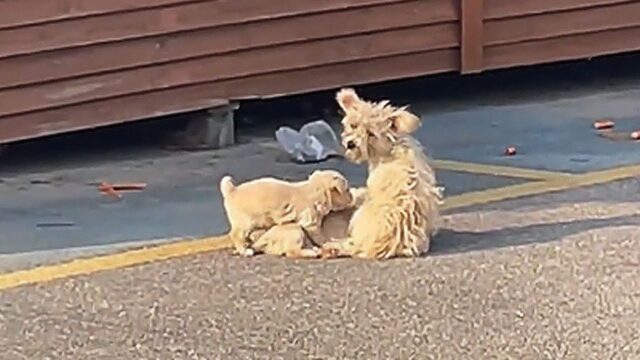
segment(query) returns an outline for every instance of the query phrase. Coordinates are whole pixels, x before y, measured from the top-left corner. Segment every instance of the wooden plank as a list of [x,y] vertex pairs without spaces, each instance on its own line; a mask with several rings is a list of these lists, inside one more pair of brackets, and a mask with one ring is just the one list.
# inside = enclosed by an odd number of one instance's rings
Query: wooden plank
[[4,57],[55,49],[149,36],[196,29],[206,27],[226,25],[236,23],[246,23],[258,20],[327,11],[332,11],[378,4],[399,2],[408,0],[316,0],[312,1],[282,0],[265,2],[265,0],[216,0],[176,6],[91,17],[81,18],[30,26],[0,30],[0,57]]
[[404,2],[363,7],[336,12],[328,12],[256,22],[249,24],[232,25],[152,37],[81,47],[7,58],[0,61],[0,88],[53,80],[106,71],[166,62],[253,48],[333,37],[456,20],[459,15],[457,8],[451,0],[436,0],[430,1],[416,0]]
[[81,106],[33,114],[25,117],[19,117],[0,120],[0,144],[69,132],[88,129],[161,116],[181,113],[189,111],[219,107],[228,104],[226,100],[211,98],[211,96],[198,93],[191,93],[182,92],[178,98],[170,93],[164,93],[137,95],[129,97],[116,98],[94,103],[86,103]]
[[[26,114],[0,119],[0,143],[69,131],[89,128],[200,108],[218,106],[221,102],[215,98],[230,98],[265,97],[323,90],[343,86],[376,82],[395,79],[413,77],[457,70],[459,66],[459,49],[448,49],[438,51],[417,53],[353,62],[321,66],[309,69],[302,69],[285,72],[267,74],[244,78],[186,86],[180,88],[159,90],[152,92],[93,102],[89,102],[73,106]],[[190,98],[197,105],[179,105],[183,101],[187,104]]]
[[354,36],[263,48],[164,64],[152,67],[140,68],[42,84],[36,86],[12,88],[0,92],[0,116],[82,102],[163,88],[182,86],[194,83],[227,79],[315,66],[422,51],[458,47],[457,22],[451,22]]
[[564,37],[504,45],[492,46],[485,48],[485,67],[489,69],[502,68],[567,60],[582,59],[611,54],[640,50],[640,27],[612,30],[594,33],[574,35]]
[[461,7],[461,63],[461,72],[465,74],[481,72],[483,68],[483,54],[484,38],[483,34],[484,4],[483,0],[462,0]]
[[217,83],[205,84],[203,90],[220,97],[229,99],[270,98],[286,95],[297,94],[329,89],[336,87],[380,82],[389,80],[402,79],[439,73],[454,71],[459,69],[460,51],[455,48],[441,50],[408,54],[337,64],[331,64],[308,69],[300,69],[287,72],[264,74],[246,78],[232,79]]
[[560,11],[576,9],[582,9],[596,6],[617,4],[634,2],[638,0],[516,0],[485,0],[485,19],[496,19],[519,16],[539,14]]
[[640,2],[626,3],[610,6],[595,7],[584,9],[499,20],[489,21],[485,24],[485,37],[488,45],[506,44],[576,34],[636,26],[640,26]]
[[14,27],[67,19],[95,15],[134,10],[197,2],[202,0],[110,0],[106,1],[86,0],[4,0],[0,2],[0,28]]

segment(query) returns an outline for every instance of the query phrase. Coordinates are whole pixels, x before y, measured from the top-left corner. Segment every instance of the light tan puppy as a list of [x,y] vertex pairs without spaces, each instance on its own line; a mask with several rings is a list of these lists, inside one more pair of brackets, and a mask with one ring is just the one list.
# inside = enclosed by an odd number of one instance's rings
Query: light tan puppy
[[250,237],[252,240],[251,248],[257,253],[261,253],[276,256],[284,256],[288,258],[316,258],[321,256],[320,244],[316,243],[307,232],[304,227],[297,223],[291,223],[282,225],[276,225],[267,230],[257,230],[251,233]]
[[[299,234],[308,235],[315,244],[325,242],[320,229],[323,218],[331,211],[344,209],[352,204],[353,200],[347,179],[335,170],[317,170],[312,173],[307,180],[298,182],[289,182],[273,178],[263,178],[251,181],[235,186],[230,176],[224,176],[219,185],[224,205],[231,228],[229,235],[237,254],[251,257],[256,251],[252,246],[252,239],[258,242],[261,251],[272,253],[279,245],[283,250],[282,255],[311,257],[311,253],[302,251],[303,242],[296,240],[300,238]],[[278,245],[274,236],[279,231],[284,231],[291,237]],[[301,227],[300,233],[289,227],[268,232],[273,226],[296,224]],[[251,234],[255,231],[266,231],[262,240]]]
[[[418,141],[409,135],[421,125],[420,119],[406,109],[392,106],[386,101],[377,103],[361,100],[353,89],[343,89],[337,93],[337,100],[344,113],[342,138],[346,159],[356,163],[368,162],[369,174],[365,190],[360,190],[363,202],[350,219],[347,237],[323,244],[323,253],[325,257],[347,256],[374,259],[385,259],[397,256],[420,256],[429,250],[431,237],[436,233],[440,205],[442,201],[441,189],[437,187],[434,173]],[[339,223],[339,218],[330,220]]]
[[[267,230],[258,230],[251,233],[252,244],[251,248],[258,252],[270,255],[283,256],[294,258],[316,258],[322,255],[320,247],[323,244],[318,241],[323,241],[327,239],[344,237],[347,231],[349,219],[357,207],[361,205],[363,195],[361,189],[349,189],[353,200],[349,206],[345,208],[341,205],[337,207],[324,217],[322,224],[322,234],[321,238],[312,239],[303,227],[296,223],[281,225],[277,225]],[[343,200],[348,202],[348,197]]]
[[345,209],[331,212],[323,219],[322,226],[322,233],[325,239],[338,239],[347,237],[348,233],[349,223],[355,212],[364,202],[366,195],[366,187],[360,188],[352,188],[350,189],[353,199],[353,204]]

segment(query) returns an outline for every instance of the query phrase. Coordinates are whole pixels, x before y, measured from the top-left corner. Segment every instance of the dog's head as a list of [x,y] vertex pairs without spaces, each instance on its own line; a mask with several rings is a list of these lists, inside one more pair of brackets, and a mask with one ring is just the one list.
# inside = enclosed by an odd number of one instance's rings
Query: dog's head
[[328,211],[340,211],[352,205],[353,201],[353,197],[349,189],[349,182],[342,174],[334,170],[316,170],[311,175],[309,179],[313,184],[319,188],[322,192],[329,208]]
[[344,114],[342,121],[343,130],[341,136],[346,158],[355,163],[361,163],[389,155],[399,138],[412,133],[421,126],[421,121],[417,116],[408,111],[406,107],[393,107],[388,101],[372,102],[360,99],[353,89],[346,88],[341,90],[336,94],[336,99]]

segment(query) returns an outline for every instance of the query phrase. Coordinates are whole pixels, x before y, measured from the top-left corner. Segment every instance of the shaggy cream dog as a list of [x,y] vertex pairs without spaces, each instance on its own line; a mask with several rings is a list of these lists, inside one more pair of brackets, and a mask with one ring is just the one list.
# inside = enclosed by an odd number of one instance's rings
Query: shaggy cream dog
[[329,170],[319,170],[313,172],[307,180],[293,183],[273,178],[263,178],[251,181],[235,186],[230,176],[223,177],[220,182],[220,188],[226,213],[231,227],[229,235],[237,254],[251,256],[257,251],[273,254],[279,254],[291,257],[311,257],[319,255],[319,250],[307,251],[303,250],[304,238],[316,243],[324,243],[321,228],[322,219],[330,212],[345,209],[354,202],[346,178],[337,171]]
[[[361,100],[353,89],[342,89],[335,96],[344,113],[342,139],[346,158],[355,163],[368,162],[369,174],[365,189],[358,190],[361,204],[350,219],[347,237],[331,241],[323,245],[323,257],[347,256],[372,259],[385,259],[397,256],[420,256],[429,250],[431,237],[436,233],[436,223],[442,198],[441,189],[437,187],[434,172],[430,166],[419,142],[410,135],[421,125],[420,119],[403,107],[393,107],[387,100],[377,103]],[[325,220],[324,230],[329,233],[331,225],[339,226],[341,218],[349,213],[343,212]]]

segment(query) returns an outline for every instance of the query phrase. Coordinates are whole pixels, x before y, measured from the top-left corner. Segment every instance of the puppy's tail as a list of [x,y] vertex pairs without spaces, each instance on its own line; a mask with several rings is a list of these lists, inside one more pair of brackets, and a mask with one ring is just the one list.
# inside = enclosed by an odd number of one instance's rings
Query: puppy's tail
[[227,175],[222,178],[219,185],[221,193],[223,198],[227,198],[236,188],[236,186],[234,185],[232,177]]

